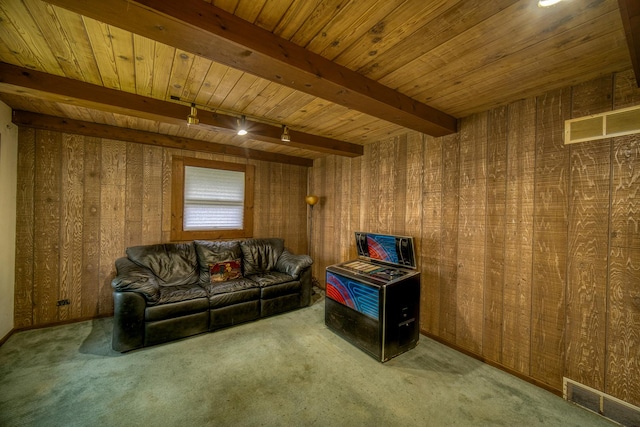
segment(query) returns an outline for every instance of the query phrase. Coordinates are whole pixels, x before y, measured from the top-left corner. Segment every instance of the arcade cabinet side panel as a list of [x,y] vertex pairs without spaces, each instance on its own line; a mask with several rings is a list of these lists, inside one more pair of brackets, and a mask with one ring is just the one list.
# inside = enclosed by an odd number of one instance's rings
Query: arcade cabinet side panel
[[403,281],[392,284],[386,287],[386,292],[384,336],[383,351],[383,362],[415,347],[418,343],[419,337],[420,274],[418,273],[408,277]]
[[325,323],[329,329],[349,342],[375,358],[381,361],[381,338],[379,296],[379,288],[327,270],[326,275]]

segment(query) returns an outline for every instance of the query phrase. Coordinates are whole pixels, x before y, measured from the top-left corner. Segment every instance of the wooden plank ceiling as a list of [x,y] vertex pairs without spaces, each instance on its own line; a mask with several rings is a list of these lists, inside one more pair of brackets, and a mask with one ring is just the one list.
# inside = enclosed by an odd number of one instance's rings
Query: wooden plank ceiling
[[[363,145],[414,130],[438,136],[456,132],[456,119],[519,99],[633,67],[629,49],[638,49],[635,9],[615,0],[571,0],[549,8],[538,8],[536,0],[180,0],[103,0],[95,3],[82,0],[0,0],[0,99],[16,110],[105,125],[230,146],[311,160],[330,154],[353,156],[361,155]],[[254,128],[245,138],[232,132],[242,114]],[[198,107],[201,125],[187,127],[186,120],[191,102]],[[283,143],[278,139],[282,124],[291,128],[292,143]]]

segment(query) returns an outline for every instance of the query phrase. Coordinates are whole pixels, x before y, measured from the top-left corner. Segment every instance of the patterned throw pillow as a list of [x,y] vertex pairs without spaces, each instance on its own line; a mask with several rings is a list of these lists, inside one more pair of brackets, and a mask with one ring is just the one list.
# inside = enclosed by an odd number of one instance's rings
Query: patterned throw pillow
[[210,279],[211,283],[222,282],[243,277],[242,276],[241,267],[241,259],[234,259],[236,260],[231,260],[217,263],[209,265]]

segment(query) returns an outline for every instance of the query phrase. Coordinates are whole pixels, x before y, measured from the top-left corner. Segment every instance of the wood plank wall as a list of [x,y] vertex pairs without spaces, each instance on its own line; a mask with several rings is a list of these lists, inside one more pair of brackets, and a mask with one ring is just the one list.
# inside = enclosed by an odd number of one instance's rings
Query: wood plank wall
[[633,85],[633,73],[625,72],[526,99],[463,119],[458,134],[436,139],[416,133],[366,146],[364,156],[357,159],[330,157],[315,161],[309,188],[322,198],[314,213],[314,275],[323,283],[325,266],[356,257],[352,232],[363,231],[409,235],[416,239],[422,280],[421,329],[425,333],[559,393],[564,376],[640,406],[640,135],[565,146],[563,142],[564,119],[640,104],[640,90]]
[[[113,314],[113,303],[110,283],[115,273],[114,262],[128,246],[168,242],[170,234],[171,155],[178,155],[231,162],[247,162],[240,158],[152,146],[21,127],[19,131],[15,316],[15,329],[31,327]],[[305,200],[309,168],[259,161],[250,161],[256,168],[254,207],[254,237],[282,237],[287,247],[296,253],[308,253]],[[57,301],[67,299],[71,304],[58,306]]]

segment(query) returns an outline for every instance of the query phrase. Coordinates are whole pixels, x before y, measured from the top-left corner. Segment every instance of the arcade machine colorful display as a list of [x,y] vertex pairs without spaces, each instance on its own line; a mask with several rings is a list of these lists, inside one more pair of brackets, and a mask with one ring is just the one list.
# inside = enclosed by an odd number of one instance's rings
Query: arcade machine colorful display
[[378,360],[384,362],[416,346],[419,338],[420,275],[416,268],[413,238],[409,237],[356,232],[355,235],[358,259],[328,266],[326,272],[325,324],[329,329]]

